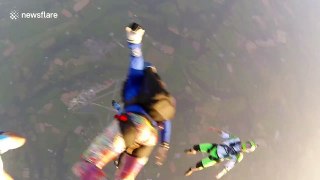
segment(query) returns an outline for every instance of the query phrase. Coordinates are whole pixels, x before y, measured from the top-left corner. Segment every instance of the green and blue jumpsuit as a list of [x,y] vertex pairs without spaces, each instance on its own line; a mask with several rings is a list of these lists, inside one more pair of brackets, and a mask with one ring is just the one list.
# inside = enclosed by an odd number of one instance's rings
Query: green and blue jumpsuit
[[243,154],[241,151],[241,142],[239,137],[234,136],[230,135],[227,133],[222,131],[221,135],[220,135],[222,139],[224,139],[223,143],[221,144],[217,144],[207,143],[199,144],[194,146],[193,149],[199,152],[207,153],[210,155],[199,162],[196,164],[196,168],[200,170],[214,165],[225,160],[229,160],[228,161],[225,165],[225,169],[228,171],[232,169],[236,163],[241,161],[243,158]]

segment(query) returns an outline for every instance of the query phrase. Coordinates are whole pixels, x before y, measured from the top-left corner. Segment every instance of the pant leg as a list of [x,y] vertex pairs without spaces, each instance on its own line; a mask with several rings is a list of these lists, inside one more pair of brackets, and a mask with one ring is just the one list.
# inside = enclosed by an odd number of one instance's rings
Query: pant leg
[[83,159],[89,162],[102,169],[106,164],[113,160],[121,153],[125,150],[125,143],[122,135],[120,131],[119,125],[117,120],[114,120],[101,134],[96,137],[87,150],[83,153],[82,158]]
[[[136,114],[130,113],[130,120],[134,125],[135,131],[133,139],[134,139],[134,143],[125,143],[130,145],[126,147],[126,153],[122,156],[121,161],[119,168],[116,173],[116,180],[134,180],[144,166],[147,162],[150,155],[157,142],[157,138],[158,134],[157,131],[145,117]],[[127,136],[131,138],[124,138],[131,140],[132,138],[131,136]],[[124,130],[123,132],[128,132]]]
[[115,176],[115,180],[134,180],[146,163],[147,163],[148,159],[147,157],[140,157],[140,158],[132,156],[126,153],[125,153],[122,158],[121,163],[119,168],[116,172]]
[[193,149],[199,152],[202,152],[209,153],[209,152],[214,146],[214,144],[210,143],[201,143],[203,144],[194,145]]
[[215,165],[216,163],[220,162],[219,158],[217,154],[217,146],[216,144],[212,144],[212,147],[209,149],[206,148],[210,146],[204,146],[204,149],[202,150],[207,150],[207,151],[209,154],[209,156],[201,160],[201,165],[204,169],[205,168]]
[[214,165],[218,162],[217,161],[210,157],[207,157],[203,159],[196,164],[197,169],[198,168],[202,168],[201,169],[209,167]]
[[[132,123],[132,127],[128,127],[125,129],[134,130],[134,132],[128,131],[131,135],[128,134],[128,137],[124,135],[124,139],[127,145],[127,147],[126,152],[131,155],[135,157],[149,157],[154,147],[157,143],[158,139],[158,132],[146,118],[140,115],[135,114],[133,113],[129,113],[130,117],[130,122],[125,122],[129,124]],[[123,130],[124,133],[125,134],[126,130]],[[129,141],[133,141],[130,144]]]
[[208,154],[209,152],[209,156],[212,160],[213,159],[218,162],[220,162],[220,159],[217,153],[218,146],[216,145],[218,144],[214,144],[213,148],[209,150]]

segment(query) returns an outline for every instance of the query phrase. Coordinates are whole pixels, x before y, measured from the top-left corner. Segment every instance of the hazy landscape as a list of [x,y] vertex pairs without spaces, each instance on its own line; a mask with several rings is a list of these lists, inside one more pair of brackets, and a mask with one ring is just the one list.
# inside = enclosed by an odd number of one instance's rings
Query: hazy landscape
[[[1,130],[9,130],[18,132],[27,137],[26,145],[2,156],[7,171],[18,180],[75,180],[70,168],[75,163],[94,137],[111,122],[114,113],[111,108],[111,99],[120,100],[120,89],[128,67],[128,51],[126,47],[124,28],[128,23],[135,21],[142,24],[147,31],[143,43],[144,58],[157,66],[160,74],[177,100],[178,112],[174,120],[170,153],[165,165],[161,167],[156,166],[152,157],[137,179],[146,180],[213,179],[222,166],[213,167],[185,178],[183,173],[201,159],[201,155],[194,157],[184,155],[183,150],[201,142],[219,142],[219,137],[207,130],[209,126],[219,127],[244,139],[256,139],[260,146],[254,153],[245,155],[244,160],[222,179],[227,180],[316,180],[320,178],[317,153],[320,149],[318,138],[320,134],[320,75],[319,71],[320,43],[320,2],[313,0],[260,0],[256,1],[248,0],[136,0],[130,1],[108,0],[0,0],[0,120]],[[14,20],[9,18],[11,10],[28,13],[44,11],[50,13],[58,13],[58,19],[21,19]],[[104,169],[112,180],[115,168],[112,163]]]

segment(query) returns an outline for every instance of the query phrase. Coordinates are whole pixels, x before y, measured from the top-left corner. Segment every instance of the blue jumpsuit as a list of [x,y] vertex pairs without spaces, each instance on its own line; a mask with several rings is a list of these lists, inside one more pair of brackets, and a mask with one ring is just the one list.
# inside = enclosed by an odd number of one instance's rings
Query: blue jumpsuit
[[[140,88],[142,83],[144,74],[143,72],[144,68],[151,65],[150,63],[144,61],[142,54],[141,45],[142,44],[134,44],[128,43],[128,46],[130,50],[130,66],[128,71],[126,87],[125,88],[126,90],[124,95],[125,101],[129,101],[136,97],[139,93]],[[168,120],[163,122],[163,128],[160,133],[160,143],[167,142],[165,143],[170,143],[171,129],[171,122],[172,121]],[[125,107],[125,111],[128,112],[132,112],[140,114],[146,114],[146,113],[142,107],[138,105],[129,105]]]
[[[152,121],[147,114],[145,110],[140,106],[135,104],[124,106],[124,110],[129,116],[129,122],[123,122],[115,119],[100,135],[98,135],[88,149],[83,153],[82,158],[86,163],[79,164],[74,166],[74,173],[82,178],[82,180],[91,180],[93,174],[102,174],[101,170],[103,167],[122,153],[126,152],[121,160],[121,164],[116,173],[115,179],[126,179],[135,178],[138,173],[147,162],[153,148],[158,141],[158,132],[156,126],[157,123]],[[128,47],[130,51],[129,57],[130,61],[127,77],[127,83],[125,83],[124,92],[124,100],[129,101],[136,97],[140,91],[144,76],[144,68],[150,65],[150,63],[145,62],[142,55],[141,44],[134,44],[128,43]],[[163,122],[163,127],[160,131],[160,143],[170,143],[171,126],[171,122],[168,120]]]

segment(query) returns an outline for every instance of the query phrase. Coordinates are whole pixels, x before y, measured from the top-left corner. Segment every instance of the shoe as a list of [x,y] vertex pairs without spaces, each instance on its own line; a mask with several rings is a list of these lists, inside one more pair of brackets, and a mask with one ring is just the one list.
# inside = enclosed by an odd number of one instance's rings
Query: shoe
[[140,25],[136,23],[133,23],[131,24],[127,27],[125,28],[127,35],[127,41],[130,43],[136,44],[140,44],[142,40],[143,34],[144,36],[145,31]]
[[186,170],[185,176],[190,176],[193,172],[192,168],[189,168],[187,172]]
[[184,152],[189,155],[195,155],[197,152],[195,150],[191,149],[186,149]]

